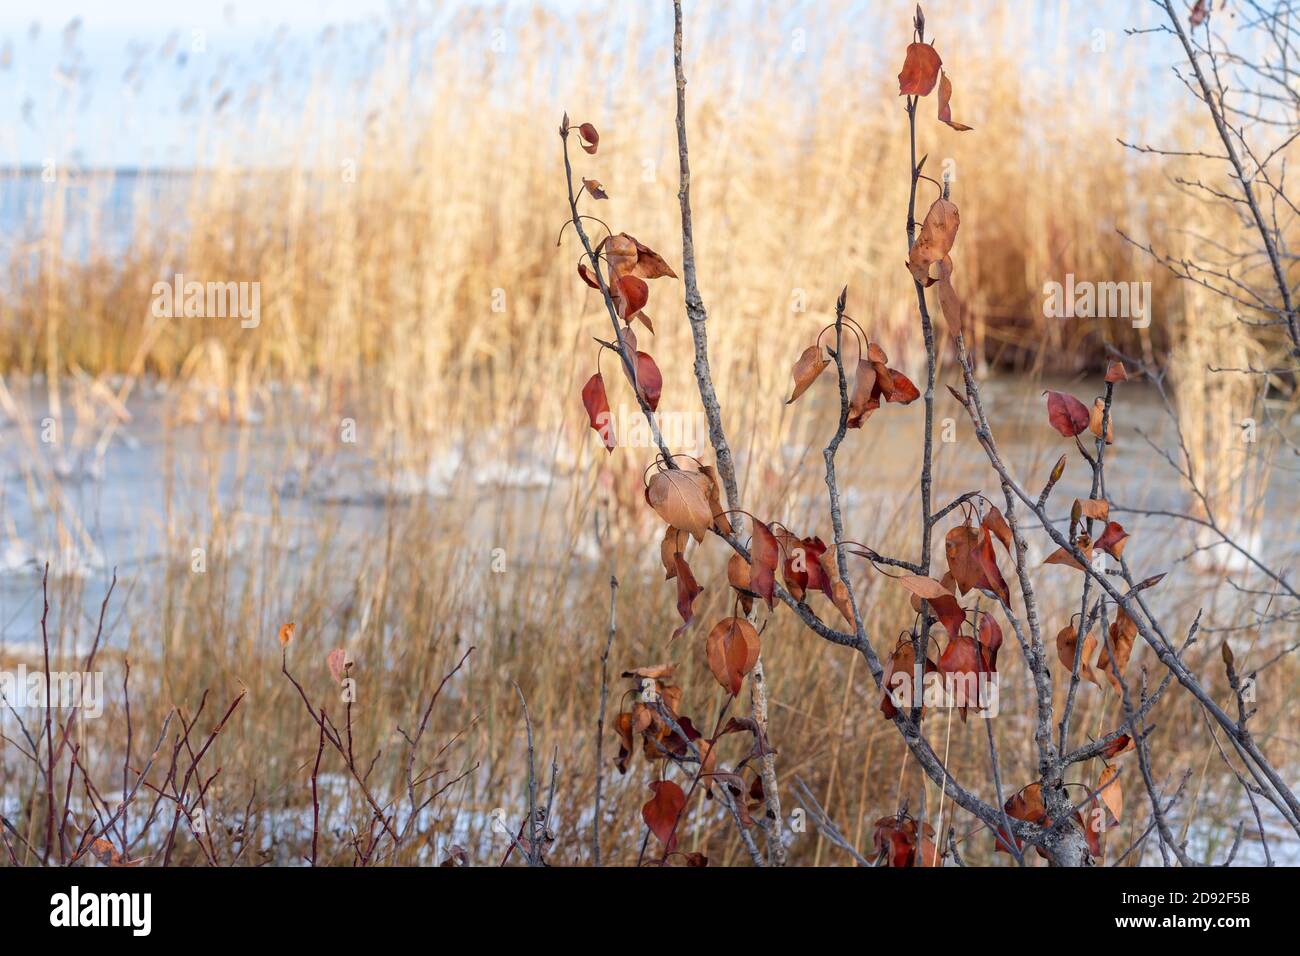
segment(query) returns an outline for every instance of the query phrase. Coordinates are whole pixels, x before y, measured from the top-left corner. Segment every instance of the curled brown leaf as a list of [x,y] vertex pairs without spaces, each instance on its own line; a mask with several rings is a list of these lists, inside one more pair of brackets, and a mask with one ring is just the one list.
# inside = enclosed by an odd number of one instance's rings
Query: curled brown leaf
[[829,359],[825,357],[823,349],[816,344],[806,349],[800,356],[793,367],[792,374],[794,385],[792,393],[786,404],[791,404],[801,396],[829,364]]
[[953,121],[951,111],[952,84],[945,71],[941,76],[939,83],[938,106],[938,119],[956,131],[970,131],[972,127]]
[[940,197],[934,201],[923,220],[920,231],[910,250],[907,265],[916,282],[928,287],[936,280],[929,275],[930,266],[946,258],[953,246],[960,223],[958,207],[948,199]]

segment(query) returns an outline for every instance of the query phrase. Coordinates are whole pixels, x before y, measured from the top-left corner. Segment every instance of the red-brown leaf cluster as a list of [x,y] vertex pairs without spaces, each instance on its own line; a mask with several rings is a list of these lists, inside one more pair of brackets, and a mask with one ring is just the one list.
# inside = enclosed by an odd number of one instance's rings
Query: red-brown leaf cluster
[[906,812],[876,819],[873,834],[873,850],[877,859],[883,859],[886,867],[929,867],[942,866],[942,858],[934,841],[935,829],[928,823],[919,823]]

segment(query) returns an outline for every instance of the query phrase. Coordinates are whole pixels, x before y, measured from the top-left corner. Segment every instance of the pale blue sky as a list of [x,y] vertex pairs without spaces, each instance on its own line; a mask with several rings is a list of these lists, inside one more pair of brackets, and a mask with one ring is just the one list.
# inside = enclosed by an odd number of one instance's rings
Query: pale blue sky
[[[414,11],[434,23],[479,0],[54,0],[6,0],[0,7],[0,167],[38,166],[50,158],[75,166],[186,166],[193,163],[196,119],[228,93],[232,109],[242,90],[275,68],[281,90],[290,90],[320,65],[322,31],[337,26],[350,41],[334,48],[332,68],[342,76],[365,67],[360,49],[379,32],[393,10]],[[988,0],[1022,6],[1028,18],[1042,21],[1044,44],[1063,30],[1077,40],[1099,25],[1120,43],[1123,29],[1150,16],[1150,4],[1141,0],[1097,0],[1069,3],[1064,0]],[[611,17],[626,16],[629,0],[510,0],[482,5],[501,10],[503,21],[523,17],[539,1],[551,8],[609,10]],[[817,0],[738,0],[786,11],[795,19],[816,18]],[[864,32],[880,10],[898,4],[910,10],[913,0],[862,0]],[[293,116],[293,104],[277,101],[276,107]],[[1152,70],[1167,66],[1152,60]]]
[[223,91],[206,89],[212,74],[254,80],[260,63],[258,48],[273,41],[306,51],[327,25],[375,21],[392,5],[384,0],[240,0],[205,2],[190,0],[7,0],[0,8],[0,63],[9,62],[0,75],[0,166],[38,165],[50,158],[96,166],[185,165],[192,161],[183,103],[192,95],[199,110],[210,105]]

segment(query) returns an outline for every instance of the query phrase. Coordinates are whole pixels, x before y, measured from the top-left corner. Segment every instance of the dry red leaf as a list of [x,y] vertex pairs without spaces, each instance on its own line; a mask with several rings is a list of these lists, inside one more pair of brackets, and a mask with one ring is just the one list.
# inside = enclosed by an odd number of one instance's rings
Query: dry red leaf
[[1095,544],[1116,560],[1120,559],[1129,535],[1118,522],[1109,522]]
[[[765,805],[765,798],[761,774],[756,774],[752,782],[749,789],[747,802],[751,810],[756,809]],[[730,727],[731,720],[727,723]]]
[[615,762],[620,774],[625,774],[634,748],[633,717],[632,712],[622,712],[617,715],[614,725],[620,741],[620,748]]
[[909,816],[904,821],[904,828],[912,837],[916,850],[913,861],[913,866],[920,867],[932,867],[943,865],[932,839],[935,835],[935,830],[930,824],[926,823],[919,824]]
[[939,277],[936,281],[939,286],[939,310],[944,313],[944,319],[948,325],[948,333],[955,337],[965,327],[965,323],[961,297],[958,297],[952,281],[944,272],[944,264],[952,260],[952,256],[946,256],[941,262],[939,269]]
[[[882,715],[887,719],[892,720],[898,712],[890,692],[898,689],[893,684],[893,678],[896,673],[907,674],[910,690],[910,705],[920,706],[919,717],[924,718],[923,687],[917,686],[916,673],[915,650],[910,640],[900,639],[886,664],[883,677],[884,690],[880,707]],[[937,673],[937,665],[927,657],[924,663],[922,681],[925,674]]]
[[296,629],[296,622],[288,622],[280,627],[278,634],[278,638],[281,645],[286,648],[292,641],[294,637]]
[[582,181],[587,192],[596,200],[606,200],[609,198],[602,185],[599,181],[583,178]]
[[[732,580],[739,580],[739,578],[733,579],[732,571],[733,565],[730,560],[728,564],[729,581],[737,592],[737,601],[740,609],[747,616],[752,612],[755,596],[748,588],[736,588]],[[739,559],[735,567],[744,569],[744,581],[748,582],[749,564],[737,554],[733,558]]]
[[[1069,624],[1058,632],[1056,639],[1059,660],[1064,664],[1067,672],[1072,674],[1078,646],[1078,638],[1077,631],[1073,624]],[[1091,659],[1096,647],[1096,639],[1090,635],[1085,636],[1079,666],[1079,676],[1101,688],[1101,683],[1092,668]]]
[[676,274],[663,258],[655,251],[627,233],[618,233],[607,237],[599,246],[604,250],[611,276],[616,277],[631,276],[643,279],[652,279],[660,277],[676,278]]
[[[906,376],[897,369],[887,369],[889,386],[887,390],[881,387],[887,402],[902,404],[909,404],[919,398],[920,394],[916,385]],[[877,371],[877,382],[881,381],[879,373]]]
[[610,410],[602,375],[597,371],[582,388],[581,397],[589,418],[590,427],[597,432],[609,453],[615,448],[615,441]]
[[[655,711],[646,703],[641,700],[633,704],[633,708],[630,714],[629,732],[633,735],[640,735],[653,730],[655,738],[659,739],[662,735],[658,728],[660,721]],[[649,684],[651,689],[657,694],[657,689],[652,681],[642,680],[641,686],[644,694],[645,684]],[[647,748],[647,756],[654,760],[655,755]]]
[[833,596],[831,589],[831,580],[825,573],[821,560],[827,550],[826,544],[817,535],[803,538],[800,544],[804,553],[807,570],[807,587],[812,590],[820,591],[829,598]]
[[979,638],[981,646],[986,651],[991,670],[996,672],[996,660],[997,654],[1003,642],[1003,633],[1001,627],[991,614],[985,612],[980,615],[979,630]]
[[647,352],[637,351],[636,359],[637,384],[648,405],[652,411],[656,410],[660,399],[663,381],[661,372],[651,356]]
[[577,269],[578,273],[584,282],[592,288],[598,290],[600,289],[600,285],[593,271],[587,267],[585,263],[579,263]]
[[[951,637],[938,662],[938,670],[945,675],[956,675],[967,689],[974,688],[976,705],[982,705],[983,701],[979,696],[982,690],[979,684],[979,674],[992,673],[994,669],[987,654],[982,647],[978,647],[974,637],[959,634]],[[963,706],[958,709],[964,721],[967,708]]]
[[931,611],[951,637],[958,635],[966,621],[965,611],[953,595],[948,594],[929,601]]
[[919,845],[914,855],[913,862],[913,867],[927,867],[934,868],[943,866],[943,859],[934,841],[928,837],[922,837]]
[[[957,636],[965,622],[965,613],[948,585],[929,578],[905,575],[897,578],[912,594],[911,605],[916,612],[921,612],[921,600],[928,601],[931,611],[944,627],[950,636]],[[950,578],[951,574],[945,574],[945,582]]]
[[957,206],[949,200],[941,197],[935,201],[927,212],[916,240],[910,249],[907,265],[916,282],[928,287],[935,281],[928,273],[932,265],[945,259],[951,250],[960,224],[960,217]]
[[725,513],[726,509],[722,505],[722,484],[715,467],[711,465],[702,465],[699,472],[710,480],[707,496],[712,514],[712,527],[723,535],[730,535],[733,529],[729,519]]
[[1046,558],[1043,564],[1055,564],[1069,567],[1082,572],[1086,571],[1085,566],[1078,561],[1071,553],[1064,548],[1059,548]]
[[887,867],[920,867],[941,865],[941,860],[932,839],[935,833],[931,825],[923,824],[918,828],[917,822],[908,815],[900,814],[883,817],[876,821],[873,833],[873,854],[878,858],[884,857]]
[[[1008,799],[1003,806],[1008,817],[1042,826],[1049,825],[1050,821],[1047,815],[1041,791],[1041,784],[1031,784]],[[995,840],[995,852],[1009,852],[1003,842],[1009,842],[1013,838],[1003,829],[999,829],[998,833],[1000,838]],[[1019,848],[1023,846],[1023,841],[1015,837],[1015,845]],[[1039,854],[1046,857],[1041,847],[1038,847]]]
[[782,557],[782,575],[786,588],[798,601],[802,601],[808,584],[809,576],[809,564],[808,557],[802,546],[802,540],[782,527],[776,531],[775,535],[780,545]]
[[1135,749],[1135,743],[1130,735],[1124,734],[1112,741],[1102,750],[1100,755],[1105,759],[1109,760],[1114,758],[1120,754]]
[[668,780],[653,781],[649,786],[655,796],[642,807],[642,817],[648,828],[665,847],[668,852],[672,852],[676,845],[676,831],[677,822],[686,804],[685,794],[677,784]]
[[713,783],[712,776],[716,770],[717,758],[717,752],[712,743],[706,739],[696,740],[696,748],[699,752],[700,760],[698,775],[704,782],[706,793],[711,794]]
[[756,630],[749,621],[737,617],[728,617],[718,622],[712,629],[706,639],[706,659],[711,672],[723,689],[734,696],[739,694],[744,678],[756,665],[760,651],[760,640]]
[[661,562],[665,570],[665,580],[673,579],[676,575],[676,564],[674,560],[674,554],[684,554],[686,545],[689,540],[689,532],[667,525],[661,544]]
[[900,95],[911,95],[926,96],[933,90],[943,61],[933,46],[924,43],[912,42],[907,48],[904,64],[898,76]]
[[1090,414],[1088,408],[1074,396],[1062,392],[1046,390],[1047,406],[1051,425],[1061,434],[1066,437],[1074,437],[1088,429],[1090,422]]
[[624,233],[608,235],[598,246],[596,251],[604,253],[611,282],[628,275],[635,275],[637,260],[636,240]]
[[1096,788],[1097,792],[1096,796],[1110,812],[1114,823],[1118,824],[1122,821],[1123,797],[1119,778],[1119,771],[1117,767],[1107,766],[1101,771]]
[[783,556],[782,571],[787,590],[798,600],[802,601],[808,589],[818,590],[830,596],[829,582],[825,577],[819,560],[827,546],[817,537],[801,538],[783,528],[775,532]]
[[1197,0],[1189,14],[1189,20],[1190,26],[1194,28],[1199,26],[1204,23],[1208,16],[1210,11],[1210,5],[1209,0]]
[[636,260],[633,270],[634,274],[644,279],[652,279],[662,277],[677,278],[676,274],[661,255],[635,238],[625,233],[623,235],[632,242],[636,250]]
[[1075,505],[1081,517],[1104,522],[1109,519],[1109,502],[1105,499],[1090,499],[1076,499]]
[[[679,713],[679,706],[683,692],[679,686],[659,682],[659,693],[667,709],[676,717]],[[688,717],[680,717],[679,724],[690,739],[694,739],[698,734],[691,725]]]
[[[885,361],[881,360],[872,361],[873,368],[876,373],[876,383],[875,388],[878,394],[883,395],[887,392],[892,393],[895,387],[892,378],[892,370],[888,368]],[[873,345],[873,350],[879,348]]]
[[636,734],[644,733],[654,725],[657,719],[654,710],[644,702],[638,702],[633,705],[631,730]]
[[1009,799],[1004,807],[1010,817],[1027,822],[1041,824],[1047,817],[1040,784],[1035,783],[1026,787]]
[[697,583],[689,566],[682,555],[679,553],[674,555],[678,593],[677,609],[684,623],[674,631],[672,638],[676,639],[689,626],[693,619],[693,605],[695,600],[703,590]]
[[779,559],[780,549],[775,536],[764,522],[754,520],[754,530],[750,550],[752,560],[750,581],[753,592],[767,602],[769,609],[773,606],[775,582],[775,572]]
[[859,428],[872,413],[879,408],[881,391],[877,385],[876,373],[872,364],[864,359],[859,359],[852,397],[851,396],[847,428]]
[[836,554],[836,548],[833,546],[820,556],[819,562],[829,583],[829,595],[833,603],[843,618],[850,626],[854,625],[852,608],[847,587],[840,576]]
[[600,137],[598,132],[592,123],[582,123],[579,128],[579,134],[582,141],[580,145],[589,154],[596,154]]
[[102,865],[111,866],[122,858],[112,843],[106,839],[101,837],[94,840],[90,848],[91,852]]
[[110,841],[102,837],[94,840],[90,846],[90,851],[101,865],[116,868],[131,868],[139,866],[146,862],[144,858],[131,860],[124,854],[118,851]]
[[905,588],[921,599],[931,600],[947,596],[951,596],[951,592],[941,583],[930,577],[918,575],[903,575],[896,578]]
[[727,572],[729,585],[743,595],[752,596],[758,596],[752,591],[750,582],[751,576],[751,565],[736,551],[728,560]]
[[1013,536],[1010,526],[1001,512],[996,506],[991,506],[982,521],[983,526],[992,534],[998,538],[1009,553],[1013,550]]
[[633,329],[629,326],[620,330],[619,335],[624,352],[629,360],[631,364],[635,365],[635,358],[637,351],[637,338]]
[[1092,858],[1100,858],[1102,854],[1101,842],[1102,832],[1102,822],[1100,818],[1094,811],[1098,810],[1098,804],[1095,798],[1089,802],[1090,816],[1089,822],[1085,823],[1082,813],[1076,811],[1075,820],[1084,833],[1087,847]]
[[847,427],[859,428],[872,413],[879,408],[882,396],[887,402],[907,404],[919,398],[919,390],[905,374],[887,366],[887,357],[878,344],[869,342],[867,358],[859,359],[853,394],[851,399]]
[[[644,752],[648,760],[666,760],[671,756],[681,759],[686,757],[690,749],[690,742],[695,741],[698,748],[702,737],[691,723],[689,717],[675,718],[683,733],[679,734],[664,721],[659,721],[653,733],[643,734]],[[708,748],[700,747],[702,752]]]
[[945,71],[941,76],[939,83],[938,106],[938,119],[956,131],[970,131],[972,127],[952,121],[951,108],[952,84]]
[[1137,624],[1122,607],[1118,607],[1117,618],[1108,629],[1108,646],[1103,648],[1097,662],[1098,668],[1104,672],[1117,693],[1122,693],[1122,686],[1119,678],[1126,669],[1138,631]]
[[1116,383],[1128,380],[1128,374],[1125,365],[1120,361],[1112,361],[1109,365],[1104,379],[1108,383]]
[[975,550],[979,543],[979,534],[972,525],[964,524],[950,529],[945,536],[945,554],[949,570],[959,591],[963,595],[979,585],[984,575],[979,559],[975,556]]
[[[954,336],[964,328],[964,308],[962,302],[951,281],[953,270],[953,262],[951,256],[945,256],[938,263],[937,294],[939,305],[950,331]],[[948,390],[953,391],[950,385]],[[960,395],[957,400],[961,401]]]
[[977,528],[966,524],[953,529],[945,537],[945,549],[950,571],[959,590],[962,595],[973,588],[993,593],[1006,605],[1010,604],[1009,589],[998,567],[990,533],[982,524]]
[[898,824],[897,816],[887,816],[876,821],[876,827],[873,833],[873,850],[876,857],[884,856],[887,867],[906,867],[911,864],[913,849],[911,842]]
[[644,308],[648,301],[648,285],[643,279],[634,275],[622,275],[616,279],[611,290],[611,294],[620,318],[627,322]]

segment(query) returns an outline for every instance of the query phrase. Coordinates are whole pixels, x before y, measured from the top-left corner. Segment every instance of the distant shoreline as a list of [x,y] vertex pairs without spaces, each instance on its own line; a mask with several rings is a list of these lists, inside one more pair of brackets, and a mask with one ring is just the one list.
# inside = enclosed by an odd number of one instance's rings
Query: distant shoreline
[[[183,179],[205,174],[228,173],[229,168],[221,169],[200,166],[190,167],[108,166],[81,167],[64,166],[63,179],[144,178],[168,178]],[[14,166],[0,166],[0,178],[19,179],[39,179],[46,170],[40,165],[18,165]],[[270,173],[283,173],[292,170],[287,166],[250,166],[239,171],[247,174]]]

